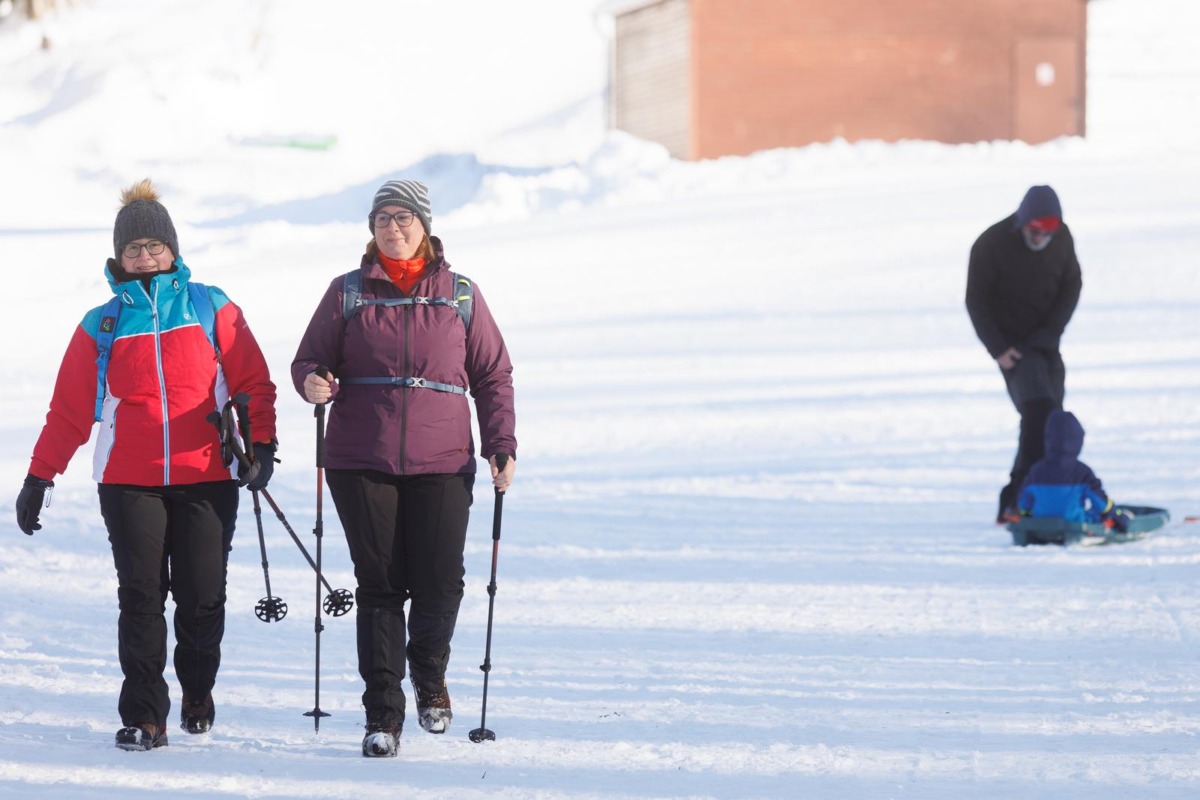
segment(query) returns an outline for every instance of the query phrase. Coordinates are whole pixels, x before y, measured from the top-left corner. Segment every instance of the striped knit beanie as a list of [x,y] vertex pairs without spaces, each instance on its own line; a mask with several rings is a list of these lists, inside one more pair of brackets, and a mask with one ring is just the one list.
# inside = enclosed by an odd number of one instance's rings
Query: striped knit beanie
[[375,194],[368,220],[370,229],[374,232],[374,216],[383,207],[391,205],[399,206],[416,214],[423,224],[426,234],[431,234],[432,213],[427,188],[423,183],[413,180],[391,180],[382,185]]
[[156,239],[167,245],[175,257],[180,256],[176,231],[169,214],[159,200],[157,189],[149,179],[145,179],[123,190],[121,197],[121,207],[115,220],[113,241],[116,259],[119,264],[124,246],[136,239],[143,238]]

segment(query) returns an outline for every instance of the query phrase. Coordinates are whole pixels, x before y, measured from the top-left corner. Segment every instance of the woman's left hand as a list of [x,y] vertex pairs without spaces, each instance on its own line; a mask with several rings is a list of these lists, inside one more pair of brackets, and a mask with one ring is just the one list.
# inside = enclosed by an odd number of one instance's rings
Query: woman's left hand
[[494,485],[497,491],[503,493],[508,489],[512,482],[516,468],[516,459],[508,456],[503,471],[497,467],[497,456],[494,455],[488,459],[491,469],[491,473]]

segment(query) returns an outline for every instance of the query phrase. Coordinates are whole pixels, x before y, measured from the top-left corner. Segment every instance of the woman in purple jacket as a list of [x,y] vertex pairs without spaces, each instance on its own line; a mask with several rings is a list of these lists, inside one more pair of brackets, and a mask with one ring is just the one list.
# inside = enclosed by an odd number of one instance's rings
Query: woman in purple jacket
[[[367,221],[374,235],[357,269],[334,279],[317,307],[291,364],[294,386],[310,404],[333,401],[326,438],[325,465],[328,485],[347,539],[357,582],[357,644],[366,720],[364,756],[395,756],[405,715],[404,679],[408,665],[421,727],[431,733],[444,733],[453,717],[444,677],[464,585],[464,548],[476,468],[467,393],[474,399],[481,438],[481,455],[488,460],[494,487],[506,491],[515,473],[516,442],[512,366],[500,332],[478,288],[449,268],[440,240],[430,235],[432,214],[426,187],[415,180],[392,180],[377,190]],[[496,467],[500,455],[509,457],[503,469]],[[406,626],[404,603],[411,599]]]

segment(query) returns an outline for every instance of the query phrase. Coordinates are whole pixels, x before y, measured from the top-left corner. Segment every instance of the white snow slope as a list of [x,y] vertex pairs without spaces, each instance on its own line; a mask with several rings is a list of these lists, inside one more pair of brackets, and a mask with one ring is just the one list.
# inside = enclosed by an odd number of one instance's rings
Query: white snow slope
[[[605,41],[587,0],[440,3],[92,0],[40,25],[0,24],[0,260],[10,286],[0,324],[8,364],[0,401],[0,464],[9,512],[0,522],[0,796],[7,798],[353,798],[412,795],[472,798],[1190,798],[1200,796],[1200,526],[1183,520],[1200,512],[1200,205],[1195,100],[1200,93],[1199,9],[1190,0],[1093,0],[1089,5],[1089,137],[1044,144],[834,143],[692,164],[669,161],[660,148],[603,129]],[[264,517],[272,586],[291,606],[287,619],[267,627],[251,613],[265,588],[248,496],[231,559],[228,618],[215,731],[142,755],[113,748],[118,686],[115,579],[85,447],[60,479],[36,536],[22,536],[11,513],[67,341],[81,316],[108,295],[102,275],[120,188],[148,175],[158,182],[196,279],[222,287],[243,307],[279,382],[282,449],[271,491],[311,550],[316,488],[312,410],[291,390],[286,369],[311,310],[330,279],[354,266],[368,235],[364,219],[374,187],[392,176],[426,179],[450,262],[477,282],[501,323],[517,366],[519,473],[504,507],[487,718],[496,742],[469,742],[480,716],[493,498],[481,482],[468,547],[468,581],[448,680],[457,715],[449,735],[434,738],[409,725],[398,760],[363,760],[353,617],[323,619],[320,708],[332,714],[314,729],[314,576],[272,513]],[[1084,297],[1064,339],[1069,401],[1089,433],[1083,455],[1118,501],[1170,508],[1173,524],[1147,541],[1104,548],[1018,548],[990,520],[1015,447],[1017,418],[962,306],[967,250],[981,229],[1010,213],[1033,182],[1057,188],[1084,267]],[[354,588],[342,533],[326,497],[324,559],[332,586]]]

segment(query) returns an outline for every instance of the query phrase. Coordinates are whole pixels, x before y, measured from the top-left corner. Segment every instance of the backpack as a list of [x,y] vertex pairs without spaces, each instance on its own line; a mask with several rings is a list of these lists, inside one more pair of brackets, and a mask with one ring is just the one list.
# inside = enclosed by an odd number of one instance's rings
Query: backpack
[[[451,273],[454,296],[450,298],[442,297],[413,297],[364,299],[362,295],[360,270],[354,270],[343,277],[343,318],[347,321],[365,305],[379,305],[390,307],[413,305],[445,306],[454,308],[464,325],[465,330],[469,331],[473,302],[473,286],[470,280],[457,273]],[[465,396],[466,388],[434,381],[421,377],[353,377],[340,380],[344,384],[389,385],[410,388],[421,388]]]
[[[123,303],[119,296],[113,296],[102,309],[96,339],[98,351],[97,363],[97,391],[94,415],[95,422],[101,421],[109,361],[118,321]],[[215,327],[215,313],[210,295],[205,284],[188,282],[188,293],[198,320],[215,352],[220,356],[220,350],[216,342]]]

